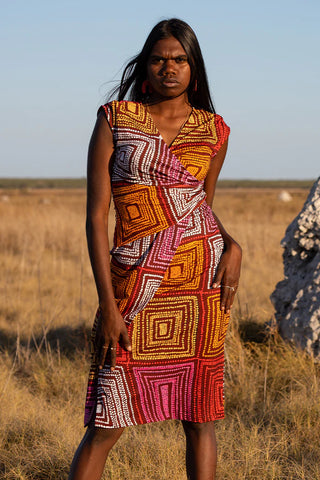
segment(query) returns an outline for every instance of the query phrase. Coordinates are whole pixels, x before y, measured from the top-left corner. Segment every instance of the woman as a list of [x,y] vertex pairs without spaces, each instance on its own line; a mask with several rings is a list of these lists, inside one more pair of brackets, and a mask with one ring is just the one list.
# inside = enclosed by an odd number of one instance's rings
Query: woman
[[[226,154],[229,129],[220,116],[215,114],[210,95],[201,51],[194,33],[186,23],[176,18],[158,23],[151,32],[141,52],[125,69],[118,92],[118,99],[100,108],[89,148],[88,164],[87,236],[90,257],[99,299],[99,306],[93,330],[94,353],[87,394],[85,422],[88,428],[74,458],[69,479],[77,480],[93,480],[101,477],[108,453],[126,426],[174,418],[182,421],[187,443],[186,462],[188,478],[201,480],[214,478],[216,463],[216,445],[213,421],[224,417],[223,400],[223,344],[231,308],[238,283],[241,259],[241,249],[225,230],[211,209],[217,179]],[[111,189],[116,209],[116,225],[111,264],[106,253],[109,249],[107,226]],[[122,100],[129,93],[130,101]]]

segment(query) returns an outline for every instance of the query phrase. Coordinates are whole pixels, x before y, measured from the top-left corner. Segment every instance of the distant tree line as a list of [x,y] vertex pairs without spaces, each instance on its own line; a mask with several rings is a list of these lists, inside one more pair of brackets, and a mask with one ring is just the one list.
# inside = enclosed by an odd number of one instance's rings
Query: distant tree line
[[[86,178],[0,178],[0,188],[7,189],[38,189],[45,188],[43,189],[57,188],[61,189],[84,188],[86,187]],[[316,179],[304,180],[272,180],[240,179],[224,179],[218,181],[217,188],[280,188],[284,189],[293,188],[301,188],[310,189]]]

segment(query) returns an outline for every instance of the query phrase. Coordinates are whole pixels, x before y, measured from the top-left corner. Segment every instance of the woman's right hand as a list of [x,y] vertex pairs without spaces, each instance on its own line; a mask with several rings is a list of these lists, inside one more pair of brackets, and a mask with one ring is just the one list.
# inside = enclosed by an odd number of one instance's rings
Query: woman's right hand
[[105,307],[100,305],[100,312],[95,337],[95,348],[97,357],[99,361],[99,369],[102,369],[105,363],[107,355],[110,360],[110,367],[112,371],[115,369],[116,363],[116,356],[117,344],[119,343],[121,347],[128,351],[132,351],[131,343],[128,335],[128,331],[125,323],[116,305],[116,304]]
[[114,151],[113,134],[107,119],[108,113],[100,111],[90,142],[88,154],[87,199],[87,216],[86,227],[89,255],[96,284],[98,297],[100,301],[97,324],[94,341],[95,357],[101,370],[106,360],[113,371],[116,364],[116,350],[118,342],[126,351],[131,351],[127,328],[114,299],[110,261],[107,254],[110,250],[108,235],[108,219],[111,196],[110,161]]

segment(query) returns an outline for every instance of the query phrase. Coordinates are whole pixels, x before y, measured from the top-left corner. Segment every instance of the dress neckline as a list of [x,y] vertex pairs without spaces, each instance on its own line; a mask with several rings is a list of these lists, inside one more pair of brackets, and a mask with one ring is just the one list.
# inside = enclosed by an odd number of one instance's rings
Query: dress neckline
[[165,145],[170,149],[176,141],[182,132],[189,122],[191,117],[192,116],[194,111],[194,107],[191,107],[191,110],[185,121],[183,123],[179,129],[176,135],[170,143],[169,145],[164,139],[153,118],[151,114],[143,103],[141,103],[141,105],[145,111],[151,122],[154,129],[162,140]]

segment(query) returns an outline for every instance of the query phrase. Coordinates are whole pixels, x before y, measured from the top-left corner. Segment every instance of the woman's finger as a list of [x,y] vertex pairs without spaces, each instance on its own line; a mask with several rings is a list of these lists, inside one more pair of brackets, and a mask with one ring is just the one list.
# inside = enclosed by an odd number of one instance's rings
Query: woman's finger
[[115,345],[110,345],[110,368],[112,372],[115,369],[116,365],[116,351],[117,349]]
[[222,284],[221,287],[221,310],[223,310],[227,313],[229,313],[233,303],[234,297],[236,291],[236,287],[233,287],[229,285]]
[[228,289],[224,288],[223,284],[222,286],[221,284],[221,294],[220,307],[222,311],[225,311],[226,309],[227,302],[229,293]]
[[103,344],[100,349],[100,353],[99,358],[100,356],[99,363],[99,369],[102,369],[105,363],[107,352],[109,347],[107,346],[109,345]]
[[233,293],[234,293],[230,288],[226,289],[228,290],[227,298],[225,308],[226,313],[230,313],[230,311],[232,304]]
[[122,332],[121,339],[121,345],[124,349],[128,351],[132,351],[131,343],[129,338],[127,328],[124,328],[126,329]]
[[234,286],[224,285],[224,289],[228,290],[229,292],[226,302],[225,307],[226,312],[229,313],[232,307],[234,300],[237,288],[237,286]]
[[215,277],[215,280],[213,284],[212,283],[212,288],[218,288],[221,284],[225,269],[220,266],[218,266]]
[[236,286],[235,288],[234,286],[234,291],[232,293],[230,303],[230,309],[232,308],[235,298],[236,293],[237,293],[238,286]]

